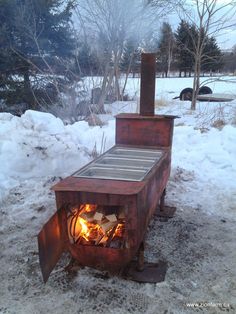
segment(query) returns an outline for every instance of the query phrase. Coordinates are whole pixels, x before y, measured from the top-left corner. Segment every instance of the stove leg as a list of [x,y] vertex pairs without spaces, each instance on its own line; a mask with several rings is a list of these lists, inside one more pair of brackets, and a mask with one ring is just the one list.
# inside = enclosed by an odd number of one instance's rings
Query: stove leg
[[160,203],[160,212],[164,212],[165,208],[165,202],[166,190],[165,188],[161,196]]
[[159,217],[172,218],[174,216],[176,209],[176,207],[172,207],[168,206],[165,205],[165,200],[166,190],[165,188],[161,196],[160,201],[159,207],[157,209],[157,216]]
[[137,267],[137,271],[143,271],[144,269],[144,242],[142,242],[139,248],[137,255],[138,255],[137,265],[136,269]]
[[137,261],[132,261],[125,270],[122,275],[123,278],[143,283],[156,283],[164,281],[167,269],[167,262],[163,261],[159,261],[158,263],[149,263],[144,261],[144,242],[142,242],[139,248],[137,255]]
[[82,267],[77,260],[72,257],[71,258],[68,264],[64,269],[64,270],[70,274],[72,273],[76,273],[78,270],[82,268]]

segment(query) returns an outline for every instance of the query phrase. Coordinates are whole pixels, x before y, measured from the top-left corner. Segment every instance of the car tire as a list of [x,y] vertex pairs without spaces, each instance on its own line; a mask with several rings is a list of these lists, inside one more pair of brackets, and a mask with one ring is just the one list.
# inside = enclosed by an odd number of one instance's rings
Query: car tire
[[187,101],[185,100],[191,101],[192,99],[193,89],[191,88],[186,88],[182,90],[180,94],[180,100],[182,100]]
[[199,93],[199,95],[212,94],[212,92],[211,88],[210,88],[207,86],[203,86],[201,87],[200,87],[198,95]]

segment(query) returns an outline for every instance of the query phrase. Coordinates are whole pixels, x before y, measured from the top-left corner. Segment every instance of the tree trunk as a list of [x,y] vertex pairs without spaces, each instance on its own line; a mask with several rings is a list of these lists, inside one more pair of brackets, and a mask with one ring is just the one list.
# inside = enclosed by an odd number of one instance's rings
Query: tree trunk
[[118,66],[117,64],[114,70],[115,80],[115,86],[116,100],[121,100],[120,86],[119,83],[119,71]]
[[172,51],[170,46],[169,49],[168,54],[167,69],[167,77],[169,77],[170,73],[172,58]]
[[28,68],[24,73],[24,98],[27,104],[28,103],[31,106],[29,107],[35,109],[35,99],[34,99],[31,87],[29,72]]
[[119,51],[115,53],[114,64],[114,72],[115,84],[115,88],[116,100],[121,100],[120,81],[119,83],[120,76],[119,69],[119,62],[121,57],[121,53]]
[[[124,85],[122,90],[121,99],[123,100],[125,90],[127,83],[128,77],[131,71],[131,66],[133,61],[134,53],[132,53],[130,59],[127,71],[126,72],[125,80]],[[133,73],[133,79],[134,77],[134,71]]]
[[105,99],[107,95],[106,92],[107,81],[109,72],[109,63],[107,63],[105,69],[105,73],[104,73],[102,85],[100,99],[99,97],[98,104],[97,103],[99,112],[104,113],[105,113],[104,104]]
[[197,55],[195,62],[194,75],[193,88],[193,92],[191,106],[191,110],[195,110],[196,108],[197,97],[198,95],[200,84],[200,76],[201,62],[201,58],[198,56]]
[[105,71],[103,79],[101,94],[98,103],[98,108],[100,113],[105,113],[104,104],[106,98],[111,86],[113,77],[114,75],[114,69],[108,65],[110,64],[108,62],[105,69]]

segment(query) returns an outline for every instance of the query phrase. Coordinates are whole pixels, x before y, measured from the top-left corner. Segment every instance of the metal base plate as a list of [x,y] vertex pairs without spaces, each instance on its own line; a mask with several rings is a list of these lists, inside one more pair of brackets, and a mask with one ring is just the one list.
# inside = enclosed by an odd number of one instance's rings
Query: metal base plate
[[160,210],[160,207],[157,208],[157,212],[156,213],[158,217],[174,218],[173,217],[176,211],[176,207],[164,206],[164,210]]
[[137,268],[137,262],[131,262],[130,264],[124,272],[122,276],[126,279],[136,281],[142,283],[157,283],[165,281],[165,277],[167,269],[167,262],[161,261],[157,262],[159,263],[144,263],[144,268],[142,271],[138,271]]

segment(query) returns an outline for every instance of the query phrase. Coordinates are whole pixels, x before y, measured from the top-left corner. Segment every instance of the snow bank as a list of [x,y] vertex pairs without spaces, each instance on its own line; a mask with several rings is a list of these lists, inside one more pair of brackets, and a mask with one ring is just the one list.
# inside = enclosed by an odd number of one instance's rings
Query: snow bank
[[62,121],[58,118],[49,113],[41,112],[30,110],[28,110],[22,115],[21,120],[24,126],[25,125],[27,129],[32,129],[37,132],[46,132],[52,135],[57,134],[63,133],[64,131],[64,125]]
[[[221,130],[213,128],[206,132],[202,133],[190,126],[179,126],[175,127],[175,131],[173,147],[172,161],[173,175],[171,183],[174,187],[175,193],[173,200],[186,203],[195,208],[200,208],[209,213],[229,211],[236,211],[236,143],[234,139],[236,138],[236,128],[228,124]],[[182,181],[175,180],[176,172],[183,172],[181,176]]]
[[[91,127],[85,122],[81,121],[72,125],[64,126],[63,122],[59,119],[50,114],[30,110],[20,117],[16,117],[10,114],[4,113],[0,113],[0,185],[1,193],[0,197],[5,195],[5,192],[9,187],[14,186],[14,182],[20,179],[28,179],[46,176],[65,176],[74,172],[88,162],[91,158],[89,155],[96,145],[97,152],[101,152],[101,148],[107,149],[113,145],[114,139],[114,121],[112,121],[102,128],[98,127]],[[103,146],[102,142],[103,137]]]

